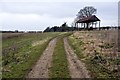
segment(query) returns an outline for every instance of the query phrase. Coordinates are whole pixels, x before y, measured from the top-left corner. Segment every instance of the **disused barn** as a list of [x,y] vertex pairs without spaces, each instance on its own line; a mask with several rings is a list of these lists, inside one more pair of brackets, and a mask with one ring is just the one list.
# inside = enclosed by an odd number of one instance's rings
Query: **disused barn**
[[84,26],[84,29],[89,29],[91,26],[93,28],[94,25],[96,29],[97,23],[98,21],[99,23],[99,29],[100,27],[100,19],[98,18],[94,15],[91,16],[87,17],[86,17],[79,19],[75,22],[75,26],[79,28],[83,28]]

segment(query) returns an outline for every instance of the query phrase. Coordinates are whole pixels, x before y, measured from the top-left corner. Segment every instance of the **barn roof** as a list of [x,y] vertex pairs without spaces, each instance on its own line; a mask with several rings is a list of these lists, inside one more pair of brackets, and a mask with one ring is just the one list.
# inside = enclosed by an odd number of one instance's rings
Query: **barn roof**
[[82,23],[93,22],[100,21],[100,19],[98,19],[95,15],[91,15],[93,16],[86,17],[82,19],[80,19],[76,22],[78,23]]

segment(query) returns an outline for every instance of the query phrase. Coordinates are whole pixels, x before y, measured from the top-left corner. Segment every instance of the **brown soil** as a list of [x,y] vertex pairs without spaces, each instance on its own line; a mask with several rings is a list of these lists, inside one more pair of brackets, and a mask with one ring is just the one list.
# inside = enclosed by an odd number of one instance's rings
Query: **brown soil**
[[70,72],[71,79],[72,78],[90,78],[90,77],[84,63],[79,60],[77,56],[74,52],[73,50],[68,43],[67,38],[64,38],[64,45],[67,57],[68,63],[69,67],[68,65]]
[[40,58],[37,62],[35,66],[33,68],[28,74],[27,78],[49,78],[48,74],[48,70],[51,66],[52,57],[53,53],[56,43],[56,38],[52,40],[51,40],[49,44],[43,53]]

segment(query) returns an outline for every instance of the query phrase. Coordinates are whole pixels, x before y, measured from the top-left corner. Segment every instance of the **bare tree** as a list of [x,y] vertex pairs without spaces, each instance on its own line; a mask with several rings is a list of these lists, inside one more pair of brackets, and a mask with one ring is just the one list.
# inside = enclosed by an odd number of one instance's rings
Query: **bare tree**
[[[85,7],[78,12],[77,17],[77,18],[82,19],[86,17],[93,16],[91,15],[96,14],[97,11],[98,10],[91,6],[87,6]],[[86,23],[87,27],[88,28],[91,23]]]
[[78,12],[77,17],[83,18],[86,17],[92,16],[94,13],[95,15],[97,11],[98,10],[91,6],[87,6],[85,7]]

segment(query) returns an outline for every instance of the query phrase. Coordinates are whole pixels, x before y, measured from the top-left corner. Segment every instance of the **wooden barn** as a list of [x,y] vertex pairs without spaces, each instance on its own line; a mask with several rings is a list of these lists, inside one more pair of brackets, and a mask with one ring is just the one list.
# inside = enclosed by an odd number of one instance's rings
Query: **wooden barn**
[[100,27],[100,19],[98,18],[94,15],[91,16],[79,19],[75,22],[75,26],[79,28],[89,29],[94,27],[95,29],[97,25],[97,22],[99,22],[99,29]]

